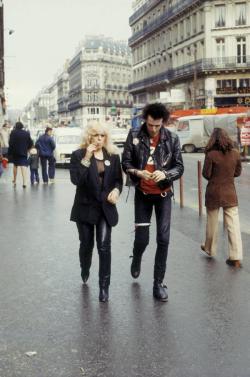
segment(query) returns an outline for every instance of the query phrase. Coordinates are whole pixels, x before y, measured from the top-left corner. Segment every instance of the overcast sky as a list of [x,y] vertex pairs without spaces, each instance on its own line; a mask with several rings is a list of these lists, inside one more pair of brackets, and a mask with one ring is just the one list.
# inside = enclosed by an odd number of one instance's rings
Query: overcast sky
[[[37,94],[40,89],[51,83],[56,74],[62,67],[65,60],[73,57],[76,47],[85,35],[101,34],[118,39],[128,39],[130,35],[130,29],[127,21],[132,12],[132,0],[4,0],[5,34],[5,70],[6,80],[5,89],[9,108],[22,108]],[[8,35],[8,29],[16,30],[12,35]]]

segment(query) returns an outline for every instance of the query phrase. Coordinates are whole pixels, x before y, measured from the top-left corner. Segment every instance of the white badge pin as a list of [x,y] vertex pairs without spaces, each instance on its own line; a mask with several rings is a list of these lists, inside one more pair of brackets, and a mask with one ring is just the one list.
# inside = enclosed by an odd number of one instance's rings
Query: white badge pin
[[136,145],[139,143],[139,139],[138,138],[134,138],[133,140],[133,144]]
[[104,163],[106,166],[110,166],[110,161],[109,160],[105,160]]

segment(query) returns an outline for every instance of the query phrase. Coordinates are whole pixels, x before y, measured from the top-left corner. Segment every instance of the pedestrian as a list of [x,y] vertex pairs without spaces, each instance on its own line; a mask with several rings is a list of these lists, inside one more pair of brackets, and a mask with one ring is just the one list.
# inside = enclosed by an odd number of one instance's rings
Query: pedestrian
[[23,188],[26,188],[26,174],[28,163],[27,158],[28,152],[32,145],[32,140],[30,136],[30,133],[24,130],[24,126],[21,122],[17,122],[14,129],[10,134],[8,153],[8,156],[11,156],[11,161],[14,165],[13,170],[13,185],[16,186],[16,182],[18,167],[20,167],[21,171],[23,184]]
[[50,183],[54,183],[55,171],[55,162],[54,151],[56,147],[55,142],[52,136],[53,130],[51,127],[47,127],[44,134],[39,137],[35,145],[35,146],[38,150],[40,158],[41,163],[42,173],[43,183],[47,185],[50,179]]
[[149,230],[153,208],[155,209],[157,230],[157,247],[155,256],[154,273],[153,294],[154,298],[160,301],[168,301],[168,295],[167,287],[163,284],[166,268],[170,232],[172,185],[173,181],[181,177],[183,173],[184,169],[179,140],[176,134],[172,133],[164,127],[169,117],[169,112],[162,103],[154,103],[146,106],[143,111],[143,118],[145,122],[138,130],[130,130],[127,138],[122,156],[122,163],[123,169],[131,178],[135,185],[135,196],[134,200],[135,212],[135,236],[131,268],[131,274],[134,279],[138,278],[140,274],[142,256],[149,242]]
[[218,235],[218,217],[220,208],[223,208],[224,219],[228,234],[229,258],[225,261],[229,266],[240,267],[242,258],[242,244],[240,227],[238,209],[238,201],[234,181],[234,177],[240,176],[241,172],[241,161],[239,152],[234,147],[234,143],[224,129],[215,128],[211,136],[205,149],[205,159],[203,169],[203,177],[208,180],[205,197],[205,202],[207,213],[206,236],[205,243],[201,245],[202,252],[208,257],[212,257],[216,256]]
[[0,130],[0,152],[1,152],[3,157],[7,157],[8,153],[9,141],[10,133],[9,128],[7,123],[4,123],[1,129]]
[[84,284],[87,282],[89,276],[92,258],[92,254],[94,245],[94,229],[96,232],[96,240],[99,257],[99,285],[100,289],[99,298],[100,302],[106,302],[109,298],[109,290],[111,271],[111,228],[118,223],[118,213],[116,208],[116,204],[122,189],[122,174],[119,153],[117,147],[112,144],[109,131],[106,125],[95,122],[89,125],[86,129],[82,144],[79,149],[72,153],[70,168],[70,175],[72,183],[77,186],[74,203],[71,213],[71,221],[77,222],[76,223],[79,234],[80,244],[79,255],[80,259],[81,275]]
[[34,185],[35,181],[38,185],[40,180],[39,177],[39,170],[38,172],[39,166],[39,156],[38,151],[34,145],[33,145],[29,153],[28,163],[30,167],[30,177],[31,185]]

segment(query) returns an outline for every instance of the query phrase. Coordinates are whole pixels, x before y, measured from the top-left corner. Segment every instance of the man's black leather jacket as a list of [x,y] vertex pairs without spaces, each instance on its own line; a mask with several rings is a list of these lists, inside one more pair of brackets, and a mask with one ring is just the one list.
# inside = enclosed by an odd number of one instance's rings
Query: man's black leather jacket
[[[162,127],[160,130],[160,140],[152,156],[154,160],[156,170],[164,171],[166,179],[159,182],[158,185],[162,190],[171,186],[173,181],[179,179],[182,175],[184,171],[184,167],[181,153],[181,149],[179,139],[177,135]],[[124,148],[122,156],[122,168],[126,174],[128,169],[135,169],[144,170],[150,155],[150,139],[146,127],[146,123],[144,123],[139,130],[136,131],[130,130]],[[131,180],[136,184],[138,184],[140,180],[136,175],[130,174]]]

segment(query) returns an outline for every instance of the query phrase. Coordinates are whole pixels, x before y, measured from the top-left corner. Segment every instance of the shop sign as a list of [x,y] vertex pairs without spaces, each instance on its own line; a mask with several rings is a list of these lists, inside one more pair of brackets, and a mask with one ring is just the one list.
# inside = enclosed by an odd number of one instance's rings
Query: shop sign
[[216,114],[217,112],[217,108],[209,108],[205,109],[201,109],[200,111],[201,115],[205,115]]
[[241,129],[241,137],[240,135],[241,141],[241,145],[244,146],[244,145],[249,146],[250,144],[250,118],[245,118],[245,121]]

